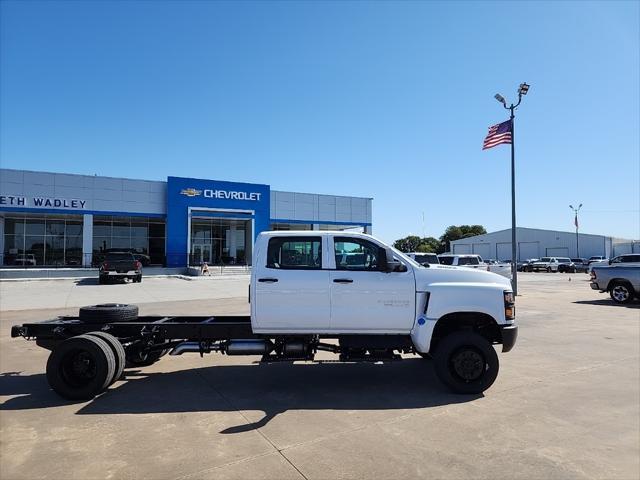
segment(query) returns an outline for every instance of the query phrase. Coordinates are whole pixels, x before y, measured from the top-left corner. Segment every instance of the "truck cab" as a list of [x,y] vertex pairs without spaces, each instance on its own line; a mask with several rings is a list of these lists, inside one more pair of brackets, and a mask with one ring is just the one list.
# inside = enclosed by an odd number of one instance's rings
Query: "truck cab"
[[490,344],[503,344],[503,351],[509,351],[516,341],[515,310],[511,284],[505,277],[487,271],[439,265],[422,266],[403,254],[369,235],[343,232],[280,232],[262,232],[256,241],[251,282],[251,322],[254,333],[265,335],[314,335],[335,337],[343,344],[356,336],[360,337],[360,349],[373,350],[373,346],[402,350],[400,345],[410,345],[415,352],[422,355],[433,355],[450,334],[459,333],[481,337]]

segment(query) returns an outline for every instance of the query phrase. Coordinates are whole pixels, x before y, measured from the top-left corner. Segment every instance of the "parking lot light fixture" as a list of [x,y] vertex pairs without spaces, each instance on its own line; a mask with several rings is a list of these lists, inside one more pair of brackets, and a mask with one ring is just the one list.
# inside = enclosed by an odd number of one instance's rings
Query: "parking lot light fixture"
[[530,87],[526,82],[520,84],[518,91],[518,100],[516,104],[511,103],[508,107],[506,100],[500,94],[496,94],[494,98],[503,104],[504,108],[510,111],[511,131],[511,178],[512,222],[511,230],[512,234],[512,257],[511,261],[512,269],[512,286],[514,295],[518,295],[517,280],[517,263],[518,259],[517,254],[516,219],[515,190],[515,150],[514,113],[522,101],[522,96],[527,94]]

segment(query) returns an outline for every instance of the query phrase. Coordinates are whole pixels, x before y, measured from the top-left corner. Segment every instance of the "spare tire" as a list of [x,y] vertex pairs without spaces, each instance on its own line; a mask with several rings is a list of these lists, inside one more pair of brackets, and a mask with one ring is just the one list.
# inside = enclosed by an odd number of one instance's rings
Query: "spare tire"
[[138,316],[138,307],[135,305],[121,304],[102,304],[98,305],[82,307],[79,310],[79,318],[81,322],[92,324],[101,324],[113,322],[124,322],[137,320]]

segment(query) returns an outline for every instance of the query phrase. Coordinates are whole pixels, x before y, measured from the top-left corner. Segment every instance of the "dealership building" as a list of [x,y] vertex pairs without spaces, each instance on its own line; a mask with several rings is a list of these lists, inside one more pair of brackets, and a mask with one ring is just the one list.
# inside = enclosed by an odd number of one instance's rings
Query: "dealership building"
[[170,267],[183,267],[203,263],[226,265],[247,265],[251,263],[252,247],[258,233],[268,230],[356,230],[371,233],[372,224],[372,198],[287,192],[272,190],[269,185],[176,177],[168,177],[166,181],[154,181],[5,169],[0,169],[0,265],[37,267],[62,266],[92,266],[109,251],[129,251],[139,254],[147,264]]

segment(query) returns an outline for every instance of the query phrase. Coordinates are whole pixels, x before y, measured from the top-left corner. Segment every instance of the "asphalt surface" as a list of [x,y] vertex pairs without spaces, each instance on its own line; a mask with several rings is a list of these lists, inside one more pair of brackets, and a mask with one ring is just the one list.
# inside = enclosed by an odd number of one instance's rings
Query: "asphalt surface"
[[[0,283],[0,477],[4,479],[34,479],[152,478],[156,479],[297,478],[572,478],[635,479],[640,478],[640,303],[617,307],[606,295],[590,290],[585,275],[521,274],[517,311],[520,334],[514,351],[500,355],[501,369],[495,385],[481,396],[451,395],[437,382],[431,361],[415,358],[379,365],[330,363],[257,365],[258,357],[198,356],[166,357],[151,367],[126,371],[126,377],[92,402],[66,403],[50,391],[43,374],[48,352],[25,340],[9,338],[10,325],[75,312],[76,301],[61,303],[61,291],[72,292],[90,288],[60,281],[21,283],[22,289]],[[103,302],[121,298],[140,304],[142,314],[247,314],[246,280],[235,279],[235,285],[213,281],[200,283],[161,279],[135,284],[96,287],[82,304]],[[46,301],[40,294],[48,283],[59,294]]]

